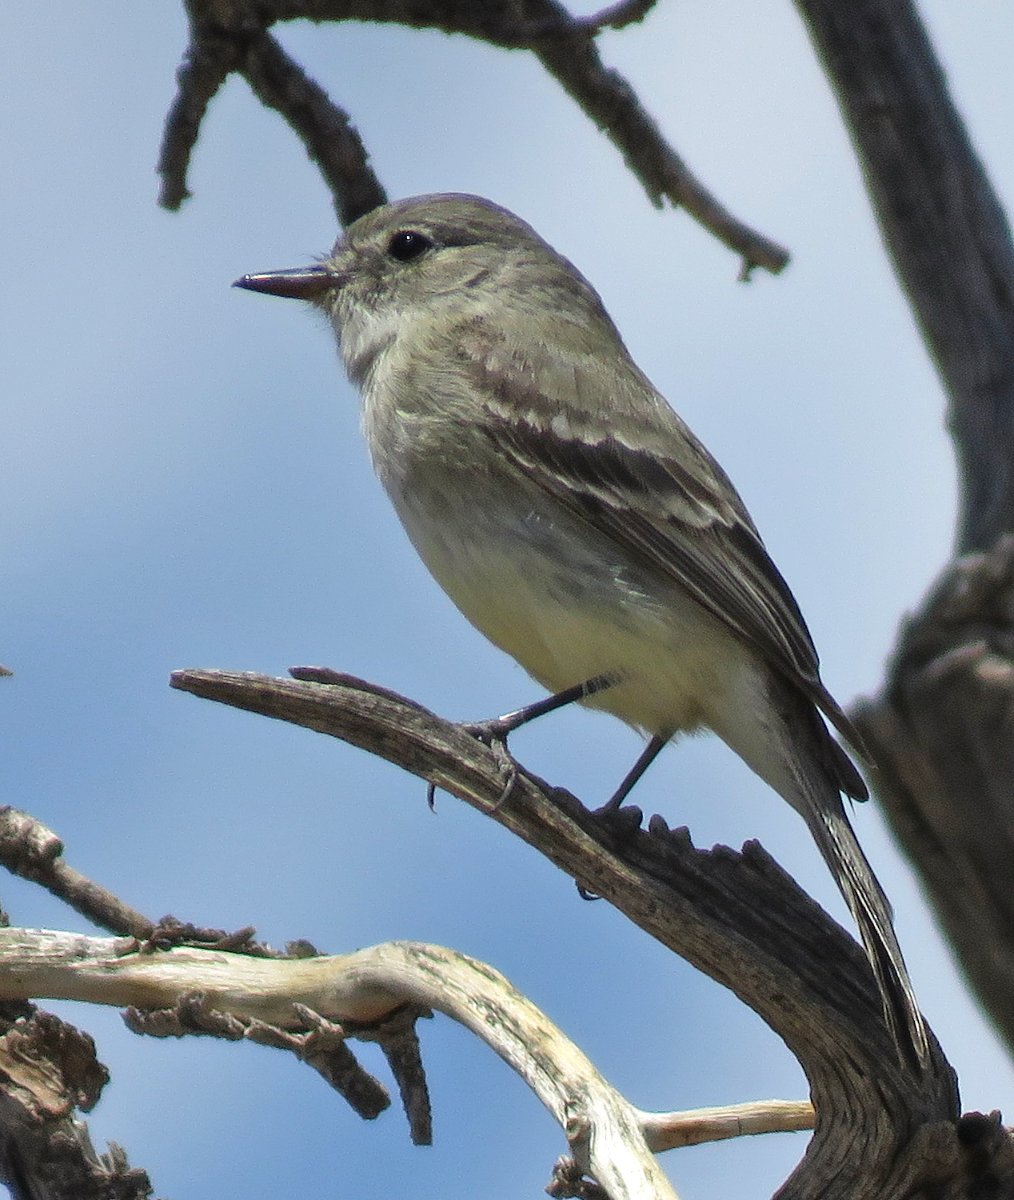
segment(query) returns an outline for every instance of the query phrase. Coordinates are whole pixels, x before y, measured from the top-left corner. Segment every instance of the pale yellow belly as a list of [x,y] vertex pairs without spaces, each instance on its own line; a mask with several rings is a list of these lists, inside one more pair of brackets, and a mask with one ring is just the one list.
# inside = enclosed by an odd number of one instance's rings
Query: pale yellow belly
[[524,547],[513,547],[509,557],[473,544],[451,550],[430,544],[423,556],[432,573],[467,619],[553,693],[603,674],[615,674],[620,682],[582,702],[609,712],[639,730],[667,735],[713,724],[708,715],[730,691],[740,690],[750,665],[738,642],[699,606],[673,586],[651,594],[620,576],[611,581],[581,573],[574,563],[558,563]]

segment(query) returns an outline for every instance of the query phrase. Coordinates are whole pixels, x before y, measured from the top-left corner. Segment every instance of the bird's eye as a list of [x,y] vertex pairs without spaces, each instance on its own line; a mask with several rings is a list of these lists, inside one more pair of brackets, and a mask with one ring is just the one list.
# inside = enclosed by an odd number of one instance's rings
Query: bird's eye
[[433,246],[433,242],[427,237],[418,231],[405,230],[395,233],[390,239],[387,249],[390,256],[401,262],[409,262],[418,258]]

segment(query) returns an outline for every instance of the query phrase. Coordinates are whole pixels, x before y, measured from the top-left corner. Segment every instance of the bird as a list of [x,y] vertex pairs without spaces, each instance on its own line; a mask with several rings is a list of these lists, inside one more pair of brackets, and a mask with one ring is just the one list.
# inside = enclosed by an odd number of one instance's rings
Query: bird
[[241,288],[308,301],[331,320],[346,373],[362,394],[362,425],[376,472],[422,562],[465,617],[550,692],[550,697],[491,723],[498,735],[571,700],[606,711],[647,737],[646,748],[605,807],[614,812],[661,749],[677,735],[709,729],[801,815],[856,921],[895,1042],[921,1067],[929,1060],[927,1033],[893,926],[892,909],[851,827],[843,800],[869,797],[863,777],[828,725],[859,754],[860,736],[820,678],[818,656],[800,609],[728,475],[634,362],[597,292],[576,267],[512,212],[479,196],[447,193],[413,197],[377,207],[350,224],[329,255],[306,267],[246,275],[234,282]]

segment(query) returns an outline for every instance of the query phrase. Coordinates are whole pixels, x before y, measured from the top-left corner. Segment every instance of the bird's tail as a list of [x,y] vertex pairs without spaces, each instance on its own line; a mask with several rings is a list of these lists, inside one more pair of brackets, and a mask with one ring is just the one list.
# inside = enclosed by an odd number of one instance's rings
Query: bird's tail
[[828,787],[817,801],[811,800],[802,812],[816,843],[855,919],[882,998],[886,1018],[897,1045],[922,1069],[930,1062],[926,1029],[893,927],[891,906],[856,838],[837,792],[830,796]]
[[[920,1070],[929,1064],[928,1036],[893,927],[891,907],[856,838],[843,807],[842,794],[865,800],[868,789],[854,764],[829,731],[809,694],[773,677],[767,681],[769,704],[737,707],[731,722],[727,711],[714,714],[710,725],[739,755],[803,817],[856,922],[882,998],[885,1017],[900,1053]],[[849,726],[843,714],[839,721]]]

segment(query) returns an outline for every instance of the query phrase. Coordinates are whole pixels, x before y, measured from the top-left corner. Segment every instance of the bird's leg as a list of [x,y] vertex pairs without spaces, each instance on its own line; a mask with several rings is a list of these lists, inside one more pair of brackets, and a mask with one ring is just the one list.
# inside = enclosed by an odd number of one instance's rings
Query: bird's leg
[[520,727],[541,716],[604,690],[616,684],[619,678],[616,674],[602,674],[565,689],[546,698],[498,717],[483,721],[462,723],[462,728],[490,746],[495,742],[505,744],[508,735]]
[[[635,806],[621,810],[623,802],[669,740],[669,735],[652,735],[644,750],[607,803],[595,811],[595,816],[601,817],[621,845],[629,839],[641,828],[642,811]],[[575,879],[579,895],[586,900],[596,900],[600,898]]]
[[497,759],[500,769],[506,780],[504,790],[497,804],[497,808],[506,801],[514,784],[517,770],[515,762],[508,749],[506,740],[509,734],[523,725],[541,716],[604,690],[616,684],[619,677],[614,674],[602,674],[554,694],[544,699],[498,717],[484,721],[462,723],[462,728],[490,747]]
[[635,763],[606,804],[597,810],[599,814],[606,815],[616,812],[621,806],[623,802],[669,740],[666,736],[653,735]]
[[476,723],[467,727],[479,737],[481,733],[505,741],[507,736],[516,729],[543,715],[607,689],[618,682],[618,676],[611,674],[602,674],[554,694],[540,701],[533,703],[489,721]]

